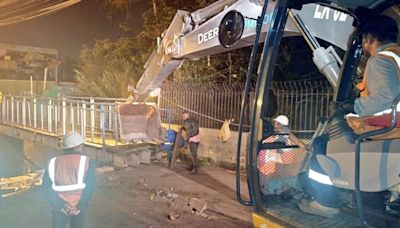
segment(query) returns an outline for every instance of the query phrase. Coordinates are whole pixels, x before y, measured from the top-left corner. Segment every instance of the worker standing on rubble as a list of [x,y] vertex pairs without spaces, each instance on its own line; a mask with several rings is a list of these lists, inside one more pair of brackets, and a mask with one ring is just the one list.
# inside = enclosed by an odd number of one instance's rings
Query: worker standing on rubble
[[43,185],[43,192],[53,208],[52,227],[55,228],[65,228],[70,223],[70,228],[77,228],[84,227],[85,217],[85,211],[91,198],[94,189],[95,181],[95,169],[89,158],[81,153],[83,149],[84,140],[82,136],[75,132],[69,132],[63,138],[62,145],[64,154],[55,157],[50,160],[44,176]]
[[192,157],[192,165],[190,173],[194,175],[199,173],[198,172],[198,164],[197,153],[198,147],[200,143],[199,129],[199,125],[198,121],[194,118],[190,116],[189,112],[186,111],[182,113],[182,118],[184,122],[184,124],[182,128],[186,131],[188,137],[187,139]]

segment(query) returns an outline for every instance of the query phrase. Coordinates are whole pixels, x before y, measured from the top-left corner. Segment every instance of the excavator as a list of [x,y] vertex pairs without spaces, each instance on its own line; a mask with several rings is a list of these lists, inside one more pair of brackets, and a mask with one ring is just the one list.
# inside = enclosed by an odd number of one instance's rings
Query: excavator
[[[119,109],[121,122],[121,139],[127,142],[150,141],[159,141],[163,139],[163,133],[157,108],[154,104],[144,103],[151,93],[159,89],[165,79],[175,70],[180,67],[185,59],[197,59],[245,47],[252,46],[256,36],[257,20],[263,9],[264,1],[246,0],[220,0],[204,8],[191,12],[178,10],[167,30],[157,40],[157,46],[144,66],[144,72],[136,86],[128,88],[131,94],[128,104],[133,102],[134,106],[129,104],[120,105]],[[351,16],[336,10],[321,5],[309,4],[300,11],[296,11],[297,17],[301,17],[302,23],[306,25],[315,37],[329,42],[334,46],[344,50],[347,43],[347,38],[353,29]],[[316,52],[317,58],[330,63],[321,62],[320,67],[327,71],[331,71],[335,67],[331,56],[340,59],[332,47],[327,49],[320,47]],[[272,20],[275,2],[271,1],[265,14],[258,40],[262,42],[268,31],[268,27]],[[295,23],[289,21],[285,29],[285,36],[296,36],[301,35]],[[337,79],[331,79],[333,84]],[[338,78],[337,74],[332,78]],[[338,33],[333,31],[343,31]]]
[[[354,85],[358,73],[362,71],[358,65],[363,55],[361,27],[366,19],[374,15],[385,14],[400,22],[400,4],[398,0],[365,0],[361,1],[347,0],[268,0],[219,0],[205,8],[192,12],[178,11],[172,21],[169,27],[157,41],[157,46],[146,64],[144,73],[135,89],[135,101],[144,101],[150,92],[159,87],[168,76],[181,65],[184,59],[195,59],[252,45],[252,52],[247,74],[245,93],[249,91],[251,76],[256,72],[257,78],[254,100],[250,101],[244,96],[242,106],[248,104],[252,106],[248,144],[246,155],[246,165],[249,199],[244,199],[240,187],[240,163],[244,109],[241,114],[237,155],[237,196],[240,203],[253,207],[254,211],[252,215],[254,227],[399,227],[400,209],[400,199],[391,197],[399,194],[400,178],[399,154],[400,138],[378,139],[374,138],[390,131],[398,126],[396,112],[400,97],[393,101],[388,127],[360,134],[355,133],[350,127],[330,117],[322,117],[310,143],[304,149],[294,145],[286,145],[263,142],[266,136],[274,134],[271,130],[272,117],[276,114],[268,104],[273,97],[269,93],[280,44],[284,37],[293,36],[300,36],[304,38],[312,51],[313,62],[332,87],[334,91],[333,103],[343,102],[354,95]],[[304,213],[298,207],[298,199],[305,194],[299,180],[301,174],[308,171],[311,149],[318,143],[315,139],[323,134],[329,134],[326,150],[318,159],[319,165],[329,174],[323,178],[340,191],[341,206],[339,215],[332,218],[328,218]],[[281,154],[279,159],[267,159],[265,155],[272,151],[286,151]],[[320,40],[331,45],[327,47],[322,46]],[[258,51],[262,52],[256,68]],[[345,54],[341,57],[337,52],[338,48]],[[132,107],[143,104],[133,102]],[[337,107],[332,106],[333,114]]]

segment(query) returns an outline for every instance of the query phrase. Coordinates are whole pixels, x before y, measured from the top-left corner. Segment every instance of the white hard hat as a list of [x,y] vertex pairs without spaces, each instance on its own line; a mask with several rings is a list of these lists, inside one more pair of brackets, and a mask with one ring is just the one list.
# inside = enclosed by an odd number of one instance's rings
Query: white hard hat
[[63,137],[62,144],[62,148],[65,149],[70,149],[78,146],[84,143],[85,143],[85,141],[81,135],[76,132],[69,132]]
[[283,125],[288,126],[289,124],[289,120],[287,116],[283,115],[280,115],[273,120]]

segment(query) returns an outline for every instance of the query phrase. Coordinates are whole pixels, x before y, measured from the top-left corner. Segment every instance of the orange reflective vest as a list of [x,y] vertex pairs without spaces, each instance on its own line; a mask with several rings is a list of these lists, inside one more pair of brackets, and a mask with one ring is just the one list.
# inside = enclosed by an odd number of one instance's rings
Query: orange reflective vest
[[[356,85],[357,88],[360,92],[360,97],[365,97],[369,95],[368,85],[367,81],[367,77],[366,73],[364,73],[362,81]],[[390,59],[396,63],[396,61],[391,57],[385,54],[384,52],[392,52],[400,56],[400,46],[395,45],[387,48],[382,52],[380,52],[376,53]]]
[[86,187],[84,180],[86,174],[89,166],[89,159],[87,156],[78,154],[66,154],[64,155],[58,156],[51,159],[48,166],[49,177],[52,182],[52,189],[58,193],[60,198],[64,200],[70,206],[74,207],[80,202],[82,190]]

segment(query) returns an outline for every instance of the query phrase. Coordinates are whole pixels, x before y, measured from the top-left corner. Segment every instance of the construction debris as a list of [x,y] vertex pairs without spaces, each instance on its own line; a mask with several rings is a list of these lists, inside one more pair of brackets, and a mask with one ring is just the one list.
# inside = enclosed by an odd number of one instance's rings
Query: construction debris
[[103,166],[105,167],[100,167],[96,168],[96,169],[95,173],[98,174],[104,174],[109,173],[114,171],[114,167],[110,166]]
[[152,193],[151,192],[149,199],[150,201],[154,201],[154,200],[156,197],[156,195]]
[[191,209],[193,214],[194,213],[197,214],[202,215],[203,213],[207,208],[207,203],[197,198],[193,198],[189,201],[188,205]]
[[44,169],[40,170],[38,170],[34,172],[21,176],[6,178],[1,178],[0,181],[0,188],[3,192],[2,196],[4,197],[8,197],[13,195],[22,191],[24,191],[33,187],[37,187],[42,185],[43,179]]
[[171,212],[168,214],[168,218],[171,220],[175,220],[179,218],[181,216],[175,212]]
[[135,154],[129,154],[131,155],[127,156],[127,163],[129,166],[136,167],[140,164],[140,160],[139,156],[138,156]]
[[154,160],[157,160],[158,161],[162,160],[163,154],[162,152],[158,152],[156,153],[152,156],[153,161]]
[[174,193],[173,192],[173,188],[160,188],[157,192],[157,197],[167,200],[174,200],[179,197],[178,194]]
[[114,155],[113,158],[113,166],[117,169],[121,169],[127,167],[128,165],[126,160],[125,157],[121,156]]
[[153,200],[160,199],[165,200],[172,201],[172,202],[179,197],[179,195],[173,192],[173,188],[159,188],[155,194],[153,193],[150,194],[149,199],[151,201],[155,201]]
[[112,154],[113,160],[113,165],[118,168],[124,168],[128,166],[136,167],[140,164],[150,164],[151,162],[152,153],[157,149],[157,146],[152,144],[138,143],[140,144],[132,144],[128,145],[120,146],[116,148],[107,148],[107,151]]
[[150,164],[151,162],[151,151],[143,151],[139,152],[139,158],[140,163],[145,164]]

